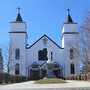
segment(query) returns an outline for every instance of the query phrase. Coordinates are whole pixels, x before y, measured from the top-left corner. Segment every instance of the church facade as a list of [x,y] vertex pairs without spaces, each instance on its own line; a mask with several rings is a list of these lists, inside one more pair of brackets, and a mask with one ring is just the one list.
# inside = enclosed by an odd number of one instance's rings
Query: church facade
[[[16,20],[16,21],[11,22],[11,31],[9,32],[10,36],[10,66],[9,64],[10,72],[8,73],[15,75],[20,75],[25,76],[32,79],[38,78],[42,78],[45,77],[46,73],[46,62],[48,59],[47,55],[48,53],[47,49],[49,48],[51,52],[51,61],[52,59],[54,63],[54,67],[53,71],[56,77],[60,78],[61,77],[65,78],[66,77],[78,74],[80,73],[79,56],[75,54],[76,52],[76,51],[74,47],[75,43],[73,42],[78,43],[78,37],[79,33],[77,31],[77,23],[74,23],[69,13],[68,14],[67,19],[65,23],[63,23],[62,30],[62,38],[61,36],[62,42],[62,47],[61,47],[52,40],[52,39],[48,37],[50,36],[44,35],[40,38],[34,43],[30,46],[27,45],[27,37],[28,39],[26,28],[26,24],[22,19],[22,18],[19,11]],[[77,47],[75,48],[77,49],[79,48]]]

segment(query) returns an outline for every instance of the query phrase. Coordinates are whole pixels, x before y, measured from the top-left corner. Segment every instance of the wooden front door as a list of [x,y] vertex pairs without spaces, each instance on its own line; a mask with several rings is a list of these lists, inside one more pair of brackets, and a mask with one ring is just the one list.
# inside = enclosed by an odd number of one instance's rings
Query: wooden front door
[[38,77],[39,79],[39,70],[33,70],[32,74],[33,78],[37,79]]

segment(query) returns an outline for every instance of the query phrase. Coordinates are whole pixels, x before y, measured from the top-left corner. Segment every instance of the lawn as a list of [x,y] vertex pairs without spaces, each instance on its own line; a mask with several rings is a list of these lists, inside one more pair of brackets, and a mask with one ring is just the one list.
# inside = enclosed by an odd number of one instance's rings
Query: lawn
[[44,78],[46,79],[41,79],[36,81],[35,84],[48,84],[61,83],[66,83],[66,81],[62,79],[54,78]]

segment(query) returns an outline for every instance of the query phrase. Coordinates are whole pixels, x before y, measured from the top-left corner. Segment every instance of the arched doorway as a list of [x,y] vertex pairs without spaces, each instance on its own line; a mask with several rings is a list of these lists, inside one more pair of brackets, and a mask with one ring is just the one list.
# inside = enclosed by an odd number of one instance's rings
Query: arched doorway
[[46,69],[41,69],[41,78],[44,78],[46,75]]
[[39,66],[36,62],[32,64],[29,70],[29,78],[32,79],[36,79],[40,78],[40,71]]
[[53,71],[56,77],[58,78],[62,77],[62,69],[60,65],[56,62],[54,64],[54,70]]

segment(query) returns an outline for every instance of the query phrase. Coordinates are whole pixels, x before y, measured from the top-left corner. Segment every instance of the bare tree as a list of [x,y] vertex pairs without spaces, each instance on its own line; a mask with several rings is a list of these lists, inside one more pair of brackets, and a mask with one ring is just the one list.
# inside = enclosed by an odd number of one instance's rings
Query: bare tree
[[74,49],[75,53],[75,57],[78,57],[81,61],[83,65],[82,64],[82,69],[83,73],[85,73],[90,72],[90,11],[86,11],[85,14],[83,23],[78,29],[78,33],[80,34],[76,35],[76,36],[74,41],[76,41],[72,43],[74,44],[70,44],[68,45],[72,45],[70,46]]
[[76,35],[74,39],[74,43],[73,41],[72,44],[70,43],[67,44],[69,45],[73,48],[75,52],[74,56],[79,58],[80,61],[81,59],[82,67],[82,71],[83,73],[87,73],[90,72],[90,11],[86,11],[85,14],[84,18],[83,23],[78,29],[78,33]]
[[83,24],[80,26],[79,31],[79,38],[80,46],[79,44],[80,50],[80,57],[83,64],[83,68],[82,68],[84,73],[90,72],[90,11],[86,11],[85,14],[85,16]]
[[3,72],[3,59],[1,47],[0,49],[0,72]]
[[9,44],[3,44],[5,45],[1,45],[2,50],[3,60],[4,66],[3,66],[5,71],[9,73],[10,71],[11,70],[15,68],[12,66],[10,66],[10,63],[14,60],[10,59],[10,57],[14,52],[15,51],[11,50],[11,45]]

